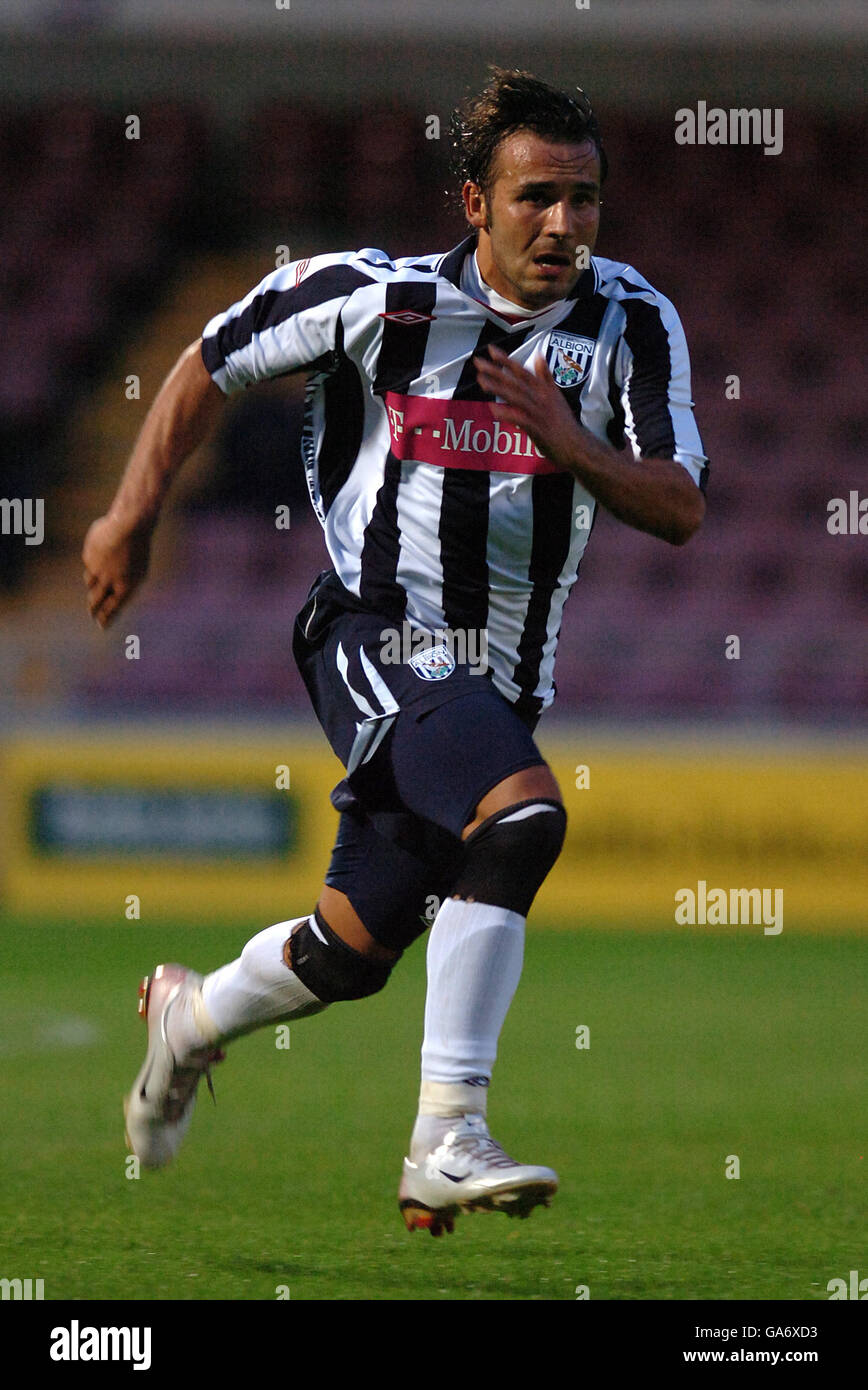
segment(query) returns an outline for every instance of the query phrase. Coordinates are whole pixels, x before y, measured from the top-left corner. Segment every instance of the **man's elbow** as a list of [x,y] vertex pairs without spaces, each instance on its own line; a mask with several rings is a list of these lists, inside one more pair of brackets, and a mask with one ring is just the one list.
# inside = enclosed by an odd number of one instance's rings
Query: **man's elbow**
[[677,513],[672,519],[672,524],[664,538],[675,546],[682,546],[687,543],[700,527],[704,519],[706,508],[705,496],[698,487],[693,486],[690,492],[684,494],[683,504],[679,506]]

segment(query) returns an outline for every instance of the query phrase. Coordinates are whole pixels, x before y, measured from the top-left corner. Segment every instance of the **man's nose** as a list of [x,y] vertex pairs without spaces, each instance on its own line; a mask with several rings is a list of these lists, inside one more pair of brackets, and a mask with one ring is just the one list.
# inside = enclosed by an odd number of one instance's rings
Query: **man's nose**
[[569,201],[564,200],[554,203],[548,208],[545,229],[549,234],[561,237],[568,237],[573,227],[573,212]]

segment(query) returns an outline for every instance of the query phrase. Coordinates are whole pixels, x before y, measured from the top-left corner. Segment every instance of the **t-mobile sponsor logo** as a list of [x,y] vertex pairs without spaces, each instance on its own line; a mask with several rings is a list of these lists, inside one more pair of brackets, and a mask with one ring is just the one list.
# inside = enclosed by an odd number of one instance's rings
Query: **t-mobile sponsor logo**
[[[516,453],[522,457],[544,457],[542,453],[527,435],[517,428],[509,429],[496,420],[492,420],[489,428],[479,427],[472,429],[474,422],[469,417],[461,421],[443,415],[437,422],[440,428],[431,427],[431,437],[440,441],[439,446],[441,452],[452,450],[466,453],[487,454],[492,452],[500,456]],[[397,440],[404,432],[405,413],[389,406],[390,422],[393,436]],[[425,427],[418,425],[414,427],[414,434],[421,434]]]
[[393,455],[401,459],[435,464],[442,467],[476,468],[491,471],[529,474],[554,472],[558,469],[544,455],[527,433],[515,426],[507,426],[494,419],[488,402],[453,402],[388,392],[385,400]]

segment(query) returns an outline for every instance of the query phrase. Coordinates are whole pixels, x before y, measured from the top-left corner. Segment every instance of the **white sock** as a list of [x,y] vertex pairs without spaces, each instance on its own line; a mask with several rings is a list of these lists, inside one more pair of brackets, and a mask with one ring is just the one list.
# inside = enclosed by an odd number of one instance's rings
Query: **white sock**
[[195,1020],[200,1032],[209,1041],[225,1041],[252,1031],[263,1024],[303,1017],[328,1007],[317,999],[286,965],[283,958],[284,945],[294,929],[310,918],[302,917],[271,926],[257,934],[245,945],[239,958],[206,976],[201,987],[201,1007]]
[[487,1087],[496,1057],[498,1038],[522,972],[525,918],[507,909],[449,898],[442,904],[430,933],[427,952],[428,986],[426,1002],[419,1115],[486,1114]]

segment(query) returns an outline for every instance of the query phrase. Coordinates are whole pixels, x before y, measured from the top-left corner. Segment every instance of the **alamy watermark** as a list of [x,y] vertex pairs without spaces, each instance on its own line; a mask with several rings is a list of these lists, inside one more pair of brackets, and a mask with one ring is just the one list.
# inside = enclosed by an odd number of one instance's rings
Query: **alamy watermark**
[[12,1278],[0,1278],[0,1300],[27,1301],[44,1300],[44,1278],[38,1278]]
[[135,1371],[148,1370],[151,1365],[151,1345],[152,1331],[150,1327],[112,1326],[81,1326],[77,1319],[73,1319],[68,1327],[60,1325],[52,1329],[49,1356],[54,1361],[118,1361],[131,1362]]
[[829,534],[836,535],[848,534],[853,535],[868,535],[868,497],[860,497],[858,490],[850,490],[848,498],[837,497],[831,499],[827,504],[828,517],[826,527]]
[[44,539],[44,498],[0,498],[0,534],[23,536],[27,545],[41,545]]
[[422,680],[439,680],[447,678],[458,665],[466,666],[471,674],[485,674],[488,669],[488,629],[438,629],[433,632],[421,631],[405,620],[400,628],[384,629],[379,636],[381,641],[380,658],[384,665],[407,664]]
[[778,935],[783,929],[783,889],[755,888],[708,888],[705,880],[699,880],[696,889],[682,888],[675,892],[675,921],[681,925],[763,925],[765,935]]
[[765,155],[779,155],[783,147],[783,108],[729,108],[709,107],[705,101],[699,100],[695,111],[691,108],[681,108],[675,112],[675,142],[681,145],[763,145]]
[[849,1281],[840,1277],[829,1280],[826,1287],[829,1294],[829,1301],[845,1299],[863,1301],[868,1301],[868,1278],[860,1279],[858,1270],[849,1270]]

